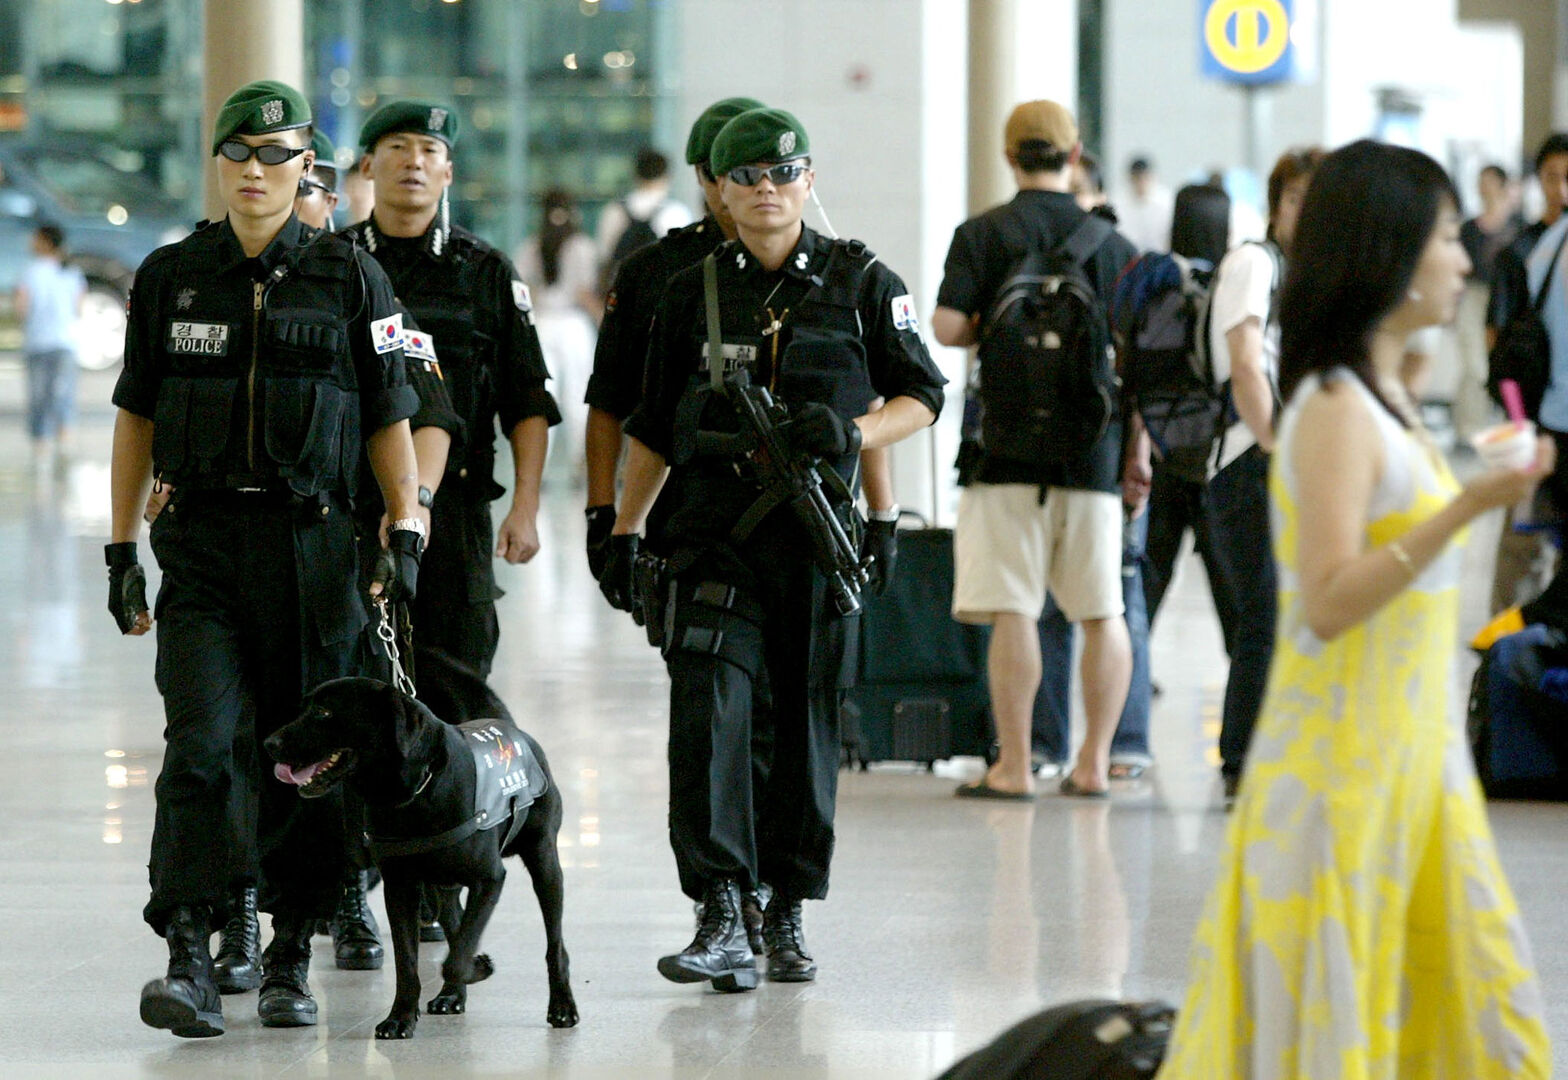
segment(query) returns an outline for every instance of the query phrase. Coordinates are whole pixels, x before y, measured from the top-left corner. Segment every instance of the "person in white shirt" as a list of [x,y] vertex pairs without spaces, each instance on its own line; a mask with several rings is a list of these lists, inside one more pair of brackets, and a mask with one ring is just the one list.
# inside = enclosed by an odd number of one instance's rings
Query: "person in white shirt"
[[689,207],[669,197],[669,169],[667,157],[654,149],[645,148],[637,152],[634,167],[635,187],[624,199],[607,205],[601,213],[596,232],[596,237],[601,264],[610,268],[606,278],[613,277],[613,266],[643,243],[622,244],[629,230],[648,244],[662,237],[672,230],[684,227],[694,220]]
[[1132,158],[1128,168],[1128,187],[1123,196],[1115,202],[1119,230],[1141,251],[1168,251],[1174,204],[1174,194],[1156,179],[1152,162],[1146,156]]
[[1208,485],[1210,531],[1232,603],[1231,664],[1223,706],[1220,751],[1227,804],[1234,798],[1262,699],[1273,651],[1276,610],[1276,588],[1268,512],[1268,469],[1279,399],[1278,384],[1279,331],[1276,298],[1300,209],[1312,175],[1324,153],[1318,148],[1288,150],[1275,165],[1268,180],[1269,235],[1263,244],[1243,243],[1228,254],[1215,275],[1210,308],[1210,352],[1217,380],[1227,383],[1237,419],[1224,434],[1218,471]]
[[87,287],[81,269],[63,264],[64,233],[56,226],[45,224],[36,229],[31,243],[32,259],[26,264],[15,292],[15,310],[22,327],[28,391],[28,429],[36,461],[43,462],[53,447],[64,448],[74,410],[76,354],[76,329]]

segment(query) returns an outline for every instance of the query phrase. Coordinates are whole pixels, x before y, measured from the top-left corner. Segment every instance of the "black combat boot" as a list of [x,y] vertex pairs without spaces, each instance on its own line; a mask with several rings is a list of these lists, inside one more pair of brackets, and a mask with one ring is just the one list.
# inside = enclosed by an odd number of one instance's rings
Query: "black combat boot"
[[213,965],[208,945],[209,931],[206,919],[189,907],[176,908],[164,930],[170,957],[166,977],[148,982],[141,991],[140,1018],[149,1026],[168,1029],[178,1037],[202,1038],[224,1034],[220,994],[213,980]]
[[765,955],[766,949],[763,933],[764,917],[764,902],[758,891],[746,891],[741,894],[741,911],[748,940],[754,955]]
[[258,1014],[264,1026],[273,1027],[310,1026],[316,1024],[317,1006],[308,988],[308,975],[311,952],[311,935],[315,920],[287,921],[275,917],[273,923],[273,938],[263,955],[263,977],[258,1004]]
[[257,911],[257,887],[252,884],[239,887],[231,896],[230,917],[220,933],[219,949],[213,965],[214,980],[220,993],[228,995],[257,989],[261,983],[260,932]]
[[365,871],[349,874],[333,921],[332,928],[336,967],[345,970],[376,970],[382,967],[384,960],[384,950],[379,938],[377,922],[367,903]]
[[767,976],[770,981],[787,982],[805,982],[814,980],[818,968],[807,949],[803,934],[801,901],[790,897],[782,892],[776,890],[765,912],[763,931],[767,952]]
[[755,989],[757,982],[755,958],[747,937],[738,888],[733,880],[722,879],[709,884],[704,897],[702,921],[692,942],[682,952],[660,958],[657,967],[662,976],[674,982],[687,983],[709,980],[717,991],[732,992]]

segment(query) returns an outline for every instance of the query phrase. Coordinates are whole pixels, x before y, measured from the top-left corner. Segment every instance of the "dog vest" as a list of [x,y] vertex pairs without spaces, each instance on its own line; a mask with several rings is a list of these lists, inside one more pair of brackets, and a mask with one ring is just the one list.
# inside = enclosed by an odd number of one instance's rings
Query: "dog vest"
[[[548,780],[530,746],[513,724],[501,719],[474,720],[457,726],[475,771],[474,804],[468,817],[432,837],[406,838],[371,837],[377,858],[419,854],[464,841],[475,833],[508,825],[500,846],[504,849],[519,833],[530,805],[547,790]],[[454,767],[462,767],[460,757]]]

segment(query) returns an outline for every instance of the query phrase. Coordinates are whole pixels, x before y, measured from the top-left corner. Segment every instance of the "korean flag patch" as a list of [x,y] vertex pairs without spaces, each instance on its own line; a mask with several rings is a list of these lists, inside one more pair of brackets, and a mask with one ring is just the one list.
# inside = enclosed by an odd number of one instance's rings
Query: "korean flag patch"
[[383,319],[375,320],[371,325],[372,341],[376,354],[383,354],[402,347],[404,340],[404,333],[402,323],[402,313],[398,312]]
[[405,335],[404,346],[405,354],[408,358],[426,361],[436,361],[436,355],[432,336],[421,330],[409,329]]
[[891,302],[891,309],[895,328],[899,330],[910,330],[918,334],[919,330],[918,319],[911,295],[904,294],[894,298]]
[[511,282],[511,287],[514,303],[518,310],[526,315],[532,312],[531,296],[527,285],[520,280],[514,278]]

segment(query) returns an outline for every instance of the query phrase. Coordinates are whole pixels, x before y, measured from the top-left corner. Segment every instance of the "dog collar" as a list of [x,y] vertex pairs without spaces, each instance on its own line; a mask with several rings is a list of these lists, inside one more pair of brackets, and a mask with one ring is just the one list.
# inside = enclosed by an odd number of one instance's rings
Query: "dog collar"
[[427,765],[422,778],[409,798],[400,803],[394,805],[394,809],[402,809],[413,803],[424,791],[431,781],[433,774]]

